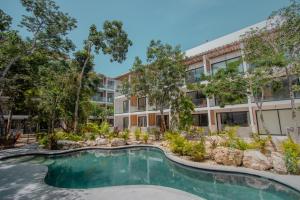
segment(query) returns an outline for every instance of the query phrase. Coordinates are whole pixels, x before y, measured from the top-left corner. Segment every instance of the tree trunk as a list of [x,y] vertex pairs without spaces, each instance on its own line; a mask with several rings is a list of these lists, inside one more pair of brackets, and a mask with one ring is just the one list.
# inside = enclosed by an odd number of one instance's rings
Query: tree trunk
[[9,135],[10,133],[11,126],[12,116],[12,109],[9,110],[9,115],[7,120],[6,129],[6,135]]
[[161,123],[160,124],[160,130],[163,134],[166,130],[166,125],[164,116],[163,111],[163,106],[160,110]]
[[79,76],[79,83],[76,94],[76,98],[74,114],[74,117],[73,130],[75,134],[77,132],[78,122],[78,112],[79,106],[80,94],[82,86],[82,81],[85,69],[90,57],[91,46],[90,44],[87,52],[87,57],[82,68],[81,72]]
[[296,113],[295,97],[292,87],[293,86],[292,84],[292,78],[290,74],[289,70],[286,66],[285,69],[286,75],[288,82],[288,87],[290,100],[292,112],[292,119],[295,123]]

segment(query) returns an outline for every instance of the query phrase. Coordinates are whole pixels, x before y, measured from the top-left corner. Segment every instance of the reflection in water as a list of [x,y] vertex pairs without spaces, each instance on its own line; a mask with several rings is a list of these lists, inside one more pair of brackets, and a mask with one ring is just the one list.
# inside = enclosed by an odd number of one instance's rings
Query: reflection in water
[[48,172],[45,181],[48,185],[67,188],[89,188],[120,185],[136,185],[140,184],[149,185],[157,185],[175,188],[194,194],[207,199],[220,200],[231,199],[254,200],[275,200],[300,199],[299,193],[283,185],[265,179],[236,174],[213,172],[206,171],[185,167],[174,163],[165,158],[164,154],[159,150],[151,148],[137,148],[133,149],[104,151],[106,150],[96,150],[83,152],[79,152],[62,156],[55,156],[44,161],[48,166]]

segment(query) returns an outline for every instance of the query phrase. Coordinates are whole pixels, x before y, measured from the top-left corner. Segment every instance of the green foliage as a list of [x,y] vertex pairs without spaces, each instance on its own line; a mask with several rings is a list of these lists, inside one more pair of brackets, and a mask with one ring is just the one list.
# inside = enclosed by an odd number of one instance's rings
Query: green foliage
[[270,135],[266,137],[263,137],[258,134],[258,133],[254,133],[253,132],[252,137],[254,141],[253,142],[249,144],[249,148],[253,148],[258,149],[263,153],[266,151],[266,147],[267,145],[272,139]]
[[173,134],[175,135],[171,136],[170,144],[171,150],[172,152],[177,153],[180,155],[186,155],[186,151],[187,152],[191,149],[189,144],[187,144],[187,140],[182,136],[179,134]]
[[9,29],[12,21],[12,18],[8,15],[1,9],[0,10],[0,31],[2,32]]
[[95,133],[100,134],[100,129],[97,123],[96,123],[89,122],[85,124],[81,129],[82,132],[85,133]]
[[147,144],[148,143],[149,135],[149,134],[145,132],[145,133],[142,134],[142,136],[143,142]]
[[157,128],[152,128],[150,133],[153,135],[154,135],[155,140],[160,140],[161,133],[159,129]]
[[201,127],[191,127],[187,132],[187,137],[190,138],[195,138],[203,136],[204,134],[205,129]]
[[84,139],[83,136],[73,133],[69,133],[61,131],[55,133],[56,139],[57,140],[65,140],[78,141],[82,141]]
[[193,119],[192,112],[193,112],[195,107],[193,103],[189,97],[185,96],[182,95],[179,100],[178,106],[175,107],[174,110],[178,110],[179,120],[179,128],[182,130],[188,130],[192,124],[193,123]]
[[101,123],[100,128],[99,127],[100,134],[106,136],[110,134],[110,126],[108,122],[105,121]]
[[200,161],[204,160],[205,156],[205,142],[204,137],[201,137],[200,141],[196,142],[193,146],[191,153],[192,160],[196,161]]
[[285,157],[285,161],[288,172],[294,174],[299,174],[300,170],[299,168],[300,156],[300,145],[294,142],[292,138],[290,137],[282,143],[283,148]]
[[128,129],[126,129],[122,132],[121,137],[126,141],[124,142],[128,141],[130,132]]
[[237,135],[237,131],[238,127],[228,127],[220,134],[224,134],[226,141],[223,145],[231,148],[235,148],[241,150],[245,150],[249,148],[248,142],[247,144],[243,139],[238,137]]
[[[149,46],[147,50],[147,63],[145,64],[142,63],[141,59],[137,58],[136,59],[131,70],[135,74],[131,76],[130,84],[125,82],[121,89],[123,94],[125,94],[128,96],[140,96],[138,97],[146,96],[150,105],[152,106],[156,106],[162,115],[164,107],[168,107],[172,104],[175,105],[179,105],[173,102],[179,100],[180,95],[182,95],[181,87],[184,83],[185,74],[184,59],[184,55],[181,51],[179,46],[173,47],[168,44],[164,44],[160,41],[151,41]],[[165,128],[164,118],[163,118],[161,126],[163,132],[165,131],[166,127]]]
[[140,128],[136,128],[134,132],[135,138],[138,142],[139,141],[142,134],[141,129]]
[[183,156],[191,156],[192,159],[196,161],[200,161],[204,160],[205,152],[205,141],[203,136],[202,138],[201,136],[200,141],[196,142],[189,141],[178,133],[172,133],[170,132],[165,134],[166,139],[169,141],[171,150],[173,152]]

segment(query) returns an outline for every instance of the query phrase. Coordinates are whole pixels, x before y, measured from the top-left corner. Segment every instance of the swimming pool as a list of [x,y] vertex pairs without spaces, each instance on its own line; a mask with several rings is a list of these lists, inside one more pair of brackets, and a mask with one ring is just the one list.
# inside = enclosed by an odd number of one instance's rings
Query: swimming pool
[[178,164],[171,161],[167,158],[161,150],[154,148],[146,147],[134,148],[114,150],[89,150],[76,152],[69,154],[50,156],[52,157],[35,157],[39,164],[48,165],[48,171],[44,181],[49,185],[64,188],[91,188],[111,186],[130,185],[154,185],[170,187],[188,192],[208,200],[226,200],[228,199],[255,200],[259,199],[264,200],[300,200],[300,193],[282,184],[263,178],[245,175],[195,169]]

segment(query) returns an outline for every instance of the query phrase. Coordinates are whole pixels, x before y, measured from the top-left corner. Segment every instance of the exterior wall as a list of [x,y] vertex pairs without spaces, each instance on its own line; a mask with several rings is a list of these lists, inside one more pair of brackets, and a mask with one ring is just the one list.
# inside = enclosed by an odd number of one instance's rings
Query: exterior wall
[[[242,34],[248,30],[244,29],[233,34],[233,36],[226,36],[222,37],[219,47],[215,42],[220,40],[212,41],[212,45],[206,43],[195,48],[187,51],[188,59],[187,57],[186,71],[204,66],[204,72],[207,76],[213,72],[211,68],[212,64],[238,57],[242,57],[242,67],[245,72],[248,67],[247,63],[244,61],[243,56],[242,46],[239,42],[240,35],[236,33]],[[206,107],[200,106],[196,107],[194,113],[207,113],[208,119],[208,126],[203,128],[214,132],[222,130],[221,123],[220,113],[232,113],[236,112],[247,111],[249,116],[247,120],[249,124],[238,128],[238,135],[244,137],[249,137],[254,132],[260,132],[261,123],[257,117],[257,106],[251,101],[250,96],[244,104],[229,105],[222,108],[216,105],[214,98],[210,99],[206,98],[207,103]],[[131,124],[133,128],[137,126],[137,116],[143,115],[147,116],[147,128],[156,127],[156,116],[161,115],[154,106],[150,106],[147,102],[146,111],[137,111],[138,104],[136,96],[130,99],[129,113]],[[280,99],[276,101],[263,102],[263,110],[286,109],[290,109],[290,101]],[[119,112],[122,108],[121,101],[118,97],[115,101],[115,116],[124,115]],[[120,83],[121,79],[127,78],[130,81],[130,74],[126,74],[118,77],[117,83]],[[300,128],[299,132],[293,136],[300,139]],[[296,99],[297,107],[300,107],[300,99]],[[223,38],[230,38],[230,42],[226,43]],[[169,109],[164,110],[164,114],[169,115]],[[300,117],[295,124],[300,127]],[[185,86],[181,89],[186,92],[189,92]],[[285,129],[292,125],[289,123],[285,123],[286,125]],[[286,135],[286,131],[282,134],[282,135]],[[264,25],[261,22],[259,26]],[[213,48],[208,48],[209,46],[213,46]],[[287,114],[283,115],[287,118]],[[298,115],[300,116],[300,111]]]

